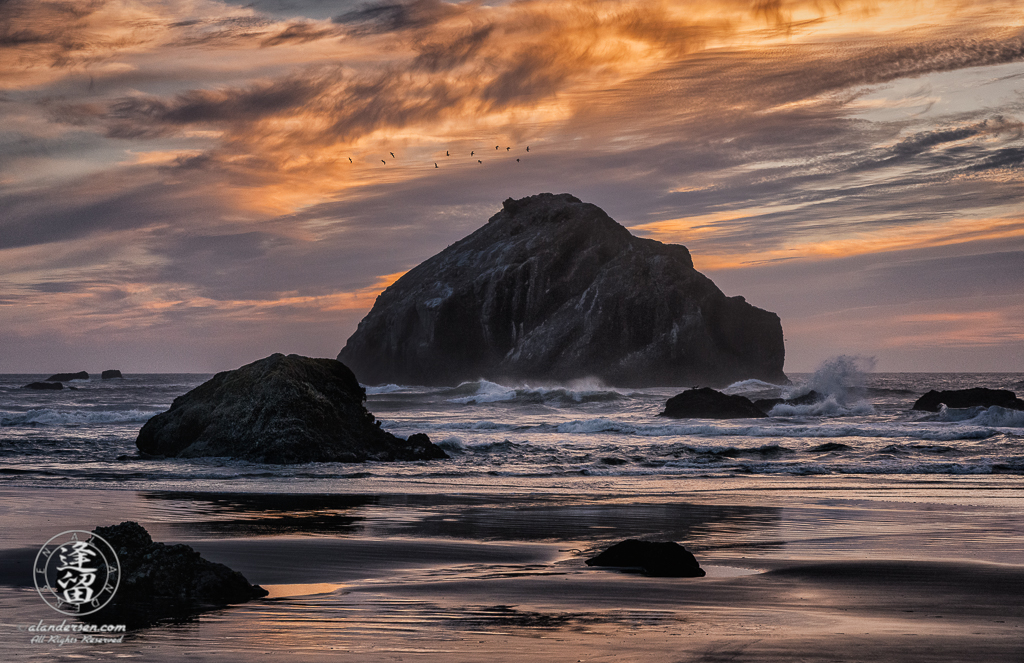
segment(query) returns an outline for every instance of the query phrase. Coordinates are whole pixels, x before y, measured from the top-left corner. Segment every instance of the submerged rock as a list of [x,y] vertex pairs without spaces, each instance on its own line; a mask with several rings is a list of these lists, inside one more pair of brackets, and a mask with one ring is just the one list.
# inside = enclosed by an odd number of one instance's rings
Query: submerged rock
[[244,602],[269,594],[262,587],[250,584],[242,574],[224,565],[206,560],[189,546],[181,544],[171,545],[154,542],[148,532],[136,522],[126,521],[118,525],[96,528],[92,531],[112,545],[121,568],[120,583],[110,604],[90,617],[92,621],[140,625],[168,618],[180,618],[206,610]]
[[728,395],[710,388],[706,387],[687,390],[667,400],[665,409],[660,415],[677,418],[707,418],[720,419],[743,418],[763,418],[768,416],[743,395]]
[[22,388],[40,390],[60,390],[64,388],[64,385],[60,382],[34,382],[26,385]]
[[687,248],[633,236],[598,207],[566,194],[541,194],[517,200],[508,199],[486,225],[409,271],[380,295],[338,356],[366,383],[453,385],[472,380],[562,382],[591,376],[620,387],[702,383],[722,385],[749,378],[783,383],[784,345],[779,316],[748,304],[743,297],[727,297],[706,277],[695,270]]
[[104,370],[101,375],[101,379],[105,380],[110,379],[123,378],[123,377],[120,371],[115,369],[110,370]]
[[235,370],[219,373],[210,380],[175,400],[169,410],[150,419],[140,430],[136,443],[140,451],[151,456],[191,457],[223,456],[265,463],[346,462],[446,459],[446,453],[431,442],[425,434],[415,434],[404,440],[386,432],[364,406],[365,392],[349,369],[335,359],[317,359],[291,355],[275,354]]
[[943,403],[949,408],[989,407],[997,406],[1009,409],[1024,410],[1024,401],[1017,397],[1013,391],[982,388],[972,388],[961,390],[938,391],[931,390],[919,398],[911,409],[935,412],[939,411]]
[[589,566],[601,566],[642,569],[648,576],[665,577],[703,577],[707,574],[700,566],[694,556],[682,546],[674,542],[652,542],[629,539],[612,546],[597,556],[584,561]]
[[51,382],[53,381],[64,382],[75,380],[89,380],[90,378],[89,374],[84,371],[76,373],[64,373],[54,374],[45,380]]

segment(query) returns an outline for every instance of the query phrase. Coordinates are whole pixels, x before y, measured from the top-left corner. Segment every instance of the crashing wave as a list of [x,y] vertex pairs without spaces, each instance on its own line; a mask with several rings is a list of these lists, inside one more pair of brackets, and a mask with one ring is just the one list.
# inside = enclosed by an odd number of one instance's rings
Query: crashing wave
[[875,410],[873,405],[866,401],[857,401],[847,406],[840,404],[835,395],[830,394],[825,399],[810,404],[800,405],[794,405],[783,403],[776,405],[767,413],[772,417],[832,417],[866,415],[874,414]]
[[59,426],[64,425],[110,424],[139,422],[143,423],[147,421],[157,413],[152,411],[132,410],[124,411],[61,411],[49,409],[28,410],[23,413],[6,413],[0,416],[0,426],[47,425]]

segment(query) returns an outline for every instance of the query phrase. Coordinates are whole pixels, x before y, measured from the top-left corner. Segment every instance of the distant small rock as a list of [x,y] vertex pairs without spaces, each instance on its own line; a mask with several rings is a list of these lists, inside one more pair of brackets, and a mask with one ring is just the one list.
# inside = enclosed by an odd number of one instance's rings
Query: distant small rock
[[34,382],[23,386],[24,389],[47,390],[60,390],[64,388],[64,385],[60,382]]
[[55,374],[46,379],[46,381],[54,381],[65,382],[75,380],[89,380],[90,376],[86,371],[82,371],[77,373],[63,373]]
[[250,584],[242,574],[223,565],[206,560],[196,551],[184,544],[168,545],[153,541],[148,532],[136,522],[126,521],[118,525],[96,528],[92,531],[112,545],[121,568],[120,582],[111,604],[90,616],[92,621],[108,623],[125,623],[138,626],[170,618],[181,618],[206,610],[244,602],[269,594],[262,587]]
[[989,407],[994,406],[1017,410],[1024,410],[1024,401],[1017,397],[1013,391],[982,388],[977,387],[963,390],[935,391],[931,390],[919,398],[911,409],[933,412],[938,412],[943,403],[949,408]]
[[642,569],[646,575],[658,577],[703,577],[707,574],[701,567],[693,555],[682,546],[674,542],[653,542],[628,539],[612,546],[597,556],[584,561],[589,566],[600,566]]
[[799,405],[810,405],[823,400],[827,397],[813,390],[812,390],[807,393],[797,397],[788,399],[780,398],[764,399],[760,399],[753,401],[753,405],[766,413],[776,406],[782,404],[794,406]]
[[112,370],[104,370],[101,375],[101,379],[105,380],[109,379],[124,378],[119,370],[114,369]]
[[763,418],[768,416],[747,398],[739,395],[728,395],[707,387],[687,390],[669,399],[661,416],[677,418],[707,418],[720,419],[743,418]]
[[219,373],[205,383],[174,400],[170,409],[149,419],[139,432],[135,445],[145,455],[170,457],[228,457],[255,462],[283,464],[318,462],[409,461],[448,458],[447,454],[420,432],[404,440],[385,431],[363,405],[366,395],[353,373],[338,360],[275,354],[235,370]]

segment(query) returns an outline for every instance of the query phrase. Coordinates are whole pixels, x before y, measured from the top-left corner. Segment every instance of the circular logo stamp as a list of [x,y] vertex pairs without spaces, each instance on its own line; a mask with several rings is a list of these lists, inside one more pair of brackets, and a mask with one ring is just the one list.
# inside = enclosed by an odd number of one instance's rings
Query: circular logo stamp
[[69,530],[54,536],[41,547],[34,564],[34,580],[37,591],[45,602],[52,608],[65,615],[82,616],[96,612],[110,602],[117,590],[120,580],[120,565],[113,547],[103,538],[91,532],[78,530]]

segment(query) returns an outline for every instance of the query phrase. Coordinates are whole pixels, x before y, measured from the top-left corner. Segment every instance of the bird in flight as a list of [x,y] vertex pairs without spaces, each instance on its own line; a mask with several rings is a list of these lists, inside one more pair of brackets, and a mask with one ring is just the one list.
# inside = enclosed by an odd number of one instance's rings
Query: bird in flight
[[352,157],[347,158],[349,159],[350,163],[352,163],[353,162],[351,158]]
[[449,151],[446,150],[446,156],[450,156]]
[[520,159],[518,158],[515,160],[518,162],[520,162]]
[[471,157],[475,155],[475,152],[473,151],[471,151]]
[[392,157],[395,158],[396,158],[393,152],[389,152]]
[[495,149],[498,150],[499,148],[500,147],[496,145]]
[[510,151],[510,147],[506,147],[506,150],[507,152]]
[[434,164],[436,169],[437,167],[438,169],[438,166],[436,162]]
[[526,147],[526,152],[529,152],[530,150],[529,146]]
[[478,163],[482,164],[482,161],[478,159]]
[[382,160],[382,163],[386,165],[386,161]]

